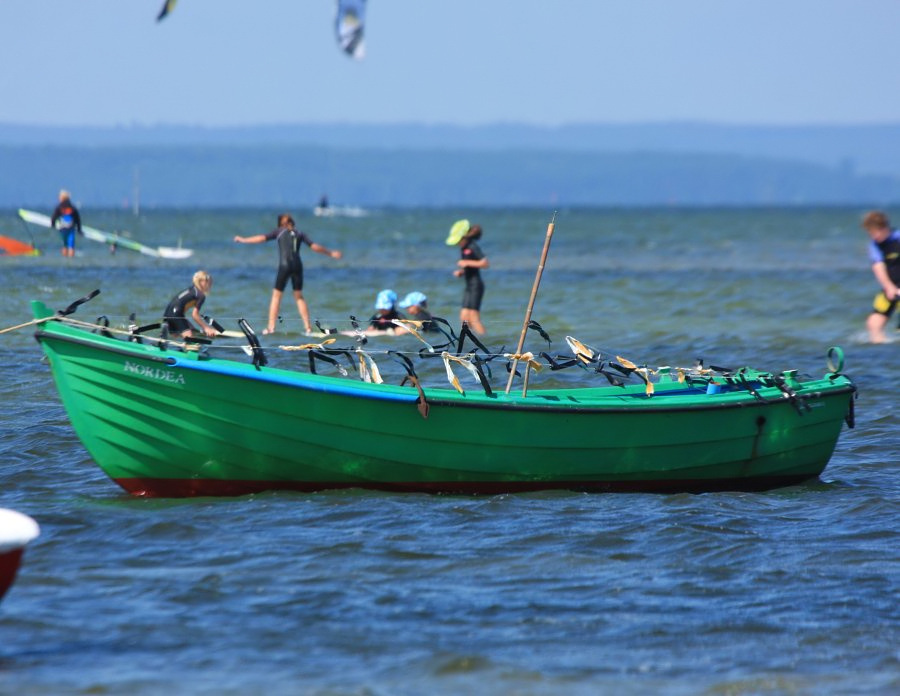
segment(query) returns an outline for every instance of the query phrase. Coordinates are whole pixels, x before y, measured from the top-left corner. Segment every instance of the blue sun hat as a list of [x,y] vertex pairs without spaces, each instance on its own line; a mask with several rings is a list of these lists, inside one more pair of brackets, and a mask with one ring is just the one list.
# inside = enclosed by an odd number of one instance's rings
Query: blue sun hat
[[397,300],[397,295],[392,289],[384,289],[378,293],[375,304],[375,310],[390,310],[395,307]]
[[451,246],[457,245],[462,238],[463,238],[470,228],[470,222],[466,219],[461,219],[454,223],[451,228],[448,236],[445,241],[446,245]]
[[424,306],[427,302],[427,297],[421,292],[414,291],[407,294],[399,304],[400,308],[407,308],[414,305]]

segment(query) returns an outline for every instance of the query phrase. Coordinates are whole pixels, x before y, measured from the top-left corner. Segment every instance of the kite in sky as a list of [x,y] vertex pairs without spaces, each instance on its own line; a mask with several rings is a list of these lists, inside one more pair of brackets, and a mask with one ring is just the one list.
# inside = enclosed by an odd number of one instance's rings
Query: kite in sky
[[164,4],[162,9],[157,17],[157,21],[160,21],[166,17],[174,8],[176,4],[177,0],[166,0]]
[[[353,58],[359,60],[365,56],[364,37],[364,23],[366,0],[337,0],[336,32],[339,45],[342,51]],[[161,21],[174,10],[177,0],[165,0],[163,7],[157,17],[157,22]]]
[[337,40],[342,50],[350,56],[358,60],[363,58],[365,54],[363,31],[366,0],[338,0],[338,4],[336,23]]

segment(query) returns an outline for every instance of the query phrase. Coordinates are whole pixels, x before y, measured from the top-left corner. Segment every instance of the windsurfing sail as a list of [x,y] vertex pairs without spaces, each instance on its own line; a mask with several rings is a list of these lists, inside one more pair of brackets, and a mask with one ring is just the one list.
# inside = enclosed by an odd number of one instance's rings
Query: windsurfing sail
[[355,59],[359,60],[365,57],[364,36],[364,24],[366,0],[337,0],[336,34],[339,45],[344,52]]
[[[336,0],[337,4],[336,27],[337,40],[341,50],[356,60],[360,60],[365,57],[364,34],[364,28],[366,0]],[[177,0],[165,0],[161,10],[155,21],[160,22],[174,10]]]
[[0,235],[0,256],[9,255],[7,256],[22,255],[39,255],[41,252],[31,245],[12,238]]
[[[110,233],[101,231],[94,228],[82,225],[83,236],[90,240],[106,244],[112,247],[129,249],[155,258],[181,259],[188,258],[193,254],[193,250],[177,247],[149,247],[117,233]],[[19,208],[18,214],[26,222],[47,228],[52,228],[50,216],[40,213]]]
[[163,19],[170,13],[174,10],[177,0],[166,0],[163,5],[162,9],[157,17],[157,23]]

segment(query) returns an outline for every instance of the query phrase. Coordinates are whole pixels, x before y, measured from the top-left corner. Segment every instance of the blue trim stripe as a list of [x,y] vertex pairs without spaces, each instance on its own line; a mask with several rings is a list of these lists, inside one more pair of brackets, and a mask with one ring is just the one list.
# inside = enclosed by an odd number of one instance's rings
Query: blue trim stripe
[[352,382],[337,381],[333,383],[322,383],[296,376],[274,373],[270,370],[250,371],[242,365],[231,365],[227,363],[202,362],[175,357],[173,366],[188,370],[200,371],[232,377],[270,383],[318,392],[376,400],[415,403],[419,394],[413,389],[409,394],[361,388]]

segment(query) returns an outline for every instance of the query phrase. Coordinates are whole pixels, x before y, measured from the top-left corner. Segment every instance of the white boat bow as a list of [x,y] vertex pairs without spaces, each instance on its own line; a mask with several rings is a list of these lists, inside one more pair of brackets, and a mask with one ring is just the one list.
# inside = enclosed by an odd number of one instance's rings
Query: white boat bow
[[15,579],[21,560],[25,546],[36,538],[40,532],[38,524],[29,516],[12,510],[0,508],[0,599],[5,594]]

